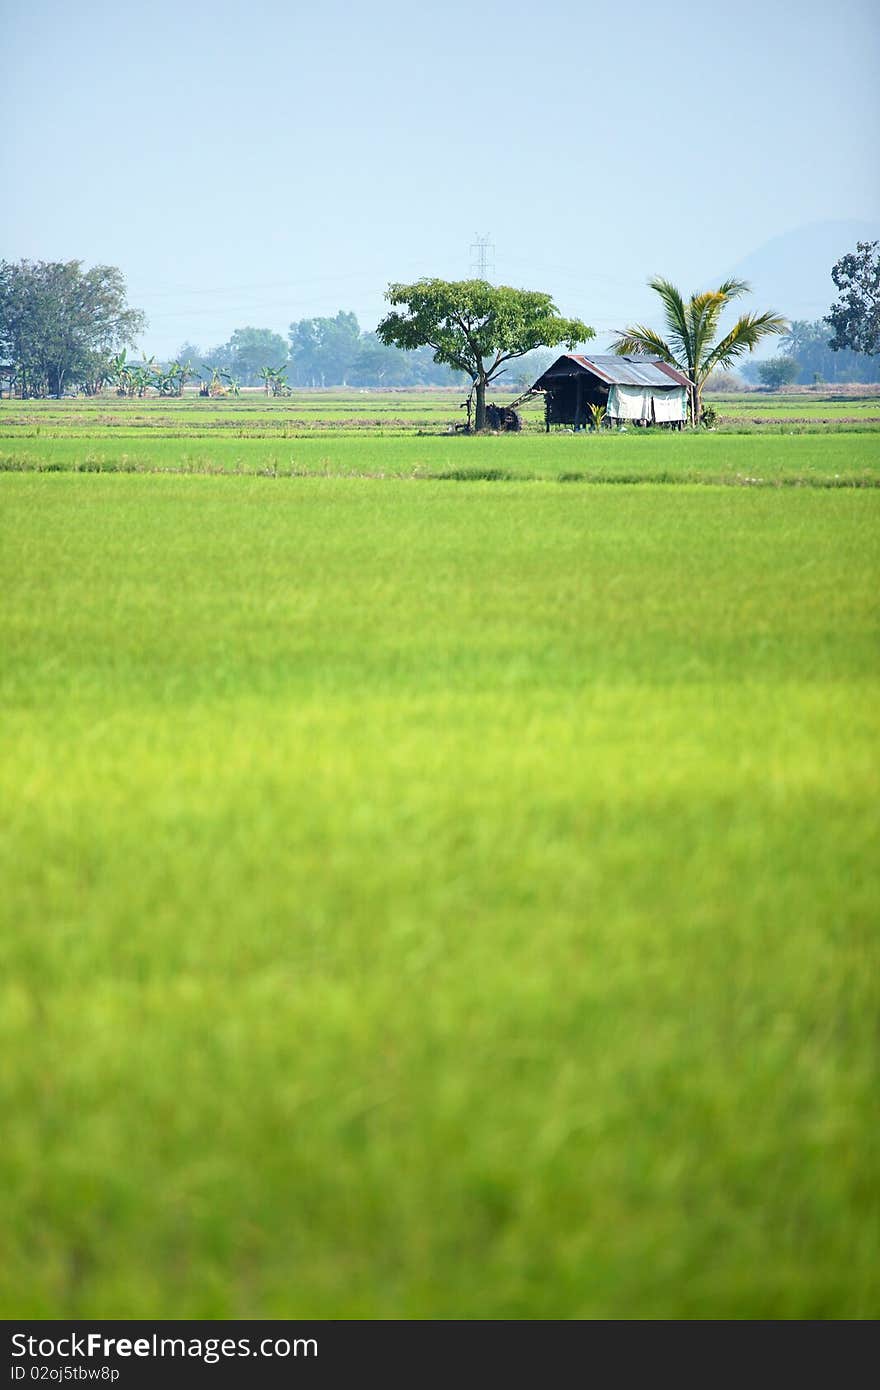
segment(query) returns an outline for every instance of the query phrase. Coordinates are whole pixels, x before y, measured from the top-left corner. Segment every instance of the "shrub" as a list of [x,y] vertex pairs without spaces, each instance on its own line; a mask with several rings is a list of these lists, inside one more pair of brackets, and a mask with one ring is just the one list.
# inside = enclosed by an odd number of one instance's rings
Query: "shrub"
[[792,357],[780,356],[773,359],[760,362],[757,369],[759,379],[764,386],[770,389],[777,390],[796,381],[800,372],[800,364]]

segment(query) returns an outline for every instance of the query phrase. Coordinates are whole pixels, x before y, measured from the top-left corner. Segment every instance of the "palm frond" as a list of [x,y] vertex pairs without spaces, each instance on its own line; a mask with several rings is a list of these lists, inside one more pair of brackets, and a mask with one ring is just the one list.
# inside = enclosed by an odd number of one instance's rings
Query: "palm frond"
[[727,300],[733,299],[745,293],[751,293],[751,287],[750,283],[744,280],[734,278],[730,278],[717,287],[717,293],[721,294]]
[[657,357],[673,365],[679,365],[670,345],[655,331],[641,325],[635,325],[626,330],[617,332],[616,339],[611,346],[612,352],[618,355],[626,355],[644,353]]
[[747,281],[729,278],[715,289],[692,296],[690,301],[693,342],[693,360],[695,368],[699,367],[712,348],[717,335],[719,322],[722,312],[730,301],[742,294],[750,292],[750,287]]
[[689,363],[695,373],[714,340],[717,333],[718,321],[726,301],[720,290],[699,293],[692,296],[687,305]]
[[737,358],[754,349],[761,340],[770,335],[782,335],[788,332],[791,324],[782,316],[769,311],[760,315],[748,314],[740,317],[732,328],[707,357],[701,367],[701,376],[704,380],[715,367],[728,367]]
[[659,294],[664,306],[670,344],[674,352],[681,358],[687,359],[689,331],[687,313],[680,291],[670,282],[656,275],[649,280],[648,285]]

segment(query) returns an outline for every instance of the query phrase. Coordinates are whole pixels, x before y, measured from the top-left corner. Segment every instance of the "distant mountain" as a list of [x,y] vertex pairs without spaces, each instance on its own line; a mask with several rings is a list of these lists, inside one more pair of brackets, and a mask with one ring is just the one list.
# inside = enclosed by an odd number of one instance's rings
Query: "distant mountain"
[[[830,270],[840,257],[854,249],[858,241],[880,240],[880,224],[853,220],[840,220],[808,224],[772,239],[723,272],[749,281],[755,291],[750,303],[757,310],[773,309],[791,319],[814,321],[827,313],[836,294]],[[750,306],[743,301],[743,310]]]

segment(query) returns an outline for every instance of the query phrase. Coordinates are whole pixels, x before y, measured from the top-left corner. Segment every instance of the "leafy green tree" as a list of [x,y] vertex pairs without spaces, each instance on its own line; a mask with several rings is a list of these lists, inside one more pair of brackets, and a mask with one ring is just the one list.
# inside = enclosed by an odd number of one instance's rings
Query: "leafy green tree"
[[797,381],[801,370],[799,362],[790,356],[776,356],[778,357],[757,363],[758,378],[765,387],[774,390],[778,390]]
[[183,362],[189,361],[196,365],[201,363],[204,359],[201,349],[194,343],[187,340],[180,347],[178,351],[175,355],[175,360]]
[[834,332],[829,344],[833,351],[848,349],[870,355],[880,353],[880,249],[880,241],[858,242],[856,252],[844,256],[834,265],[831,274],[840,295],[826,319]]
[[[261,368],[268,365],[275,368],[285,366],[288,356],[287,347],[282,336],[267,329],[247,327],[234,330],[227,346],[227,356],[223,364],[238,381],[245,385],[256,385],[260,379]],[[214,358],[222,356],[218,352]]]
[[482,280],[452,282],[427,277],[412,284],[390,284],[385,296],[393,306],[404,306],[405,313],[395,309],[383,318],[376,329],[382,342],[409,350],[427,346],[433,349],[434,361],[453,367],[470,377],[475,401],[475,430],[482,431],[486,424],[486,390],[505,370],[505,364],[539,347],[564,343],[570,348],[594,336],[594,330],[579,320],[560,317],[549,294],[491,285]]
[[112,359],[124,346],[131,345],[146,325],[143,314],[127,305],[124,275],[114,266],[98,265],[84,272],[81,261],[35,262],[24,260],[18,263],[0,262],[0,356],[13,363],[19,388],[24,396],[61,395],[67,386],[80,385],[91,391],[110,377]]
[[291,365],[298,383],[302,385],[320,386],[345,385],[360,349],[360,331],[358,321],[354,313],[339,310],[335,317],[317,317],[290,323],[289,337]]
[[408,351],[400,350],[399,355],[408,362],[412,384],[426,386],[460,386],[462,382],[462,373],[444,363],[435,361],[434,351],[428,346]]
[[696,426],[703,416],[702,393],[708,377],[716,368],[729,368],[735,360],[751,350],[768,335],[785,333],[789,325],[784,318],[772,312],[742,315],[722,338],[718,338],[720,317],[731,301],[750,290],[748,282],[732,279],[723,282],[717,289],[695,294],[686,302],[677,288],[662,277],[654,277],[648,282],[661,298],[666,322],[666,338],[648,327],[637,325],[618,333],[612,350],[620,355],[645,353],[671,364],[684,373],[691,383],[689,394],[691,423]]
[[350,384],[357,386],[373,385],[390,387],[416,384],[416,375],[406,353],[397,348],[384,345],[375,333],[361,334],[357,351],[349,370]]
[[208,350],[202,358],[201,375],[210,377],[214,368],[227,373],[230,369],[232,355],[228,341]]

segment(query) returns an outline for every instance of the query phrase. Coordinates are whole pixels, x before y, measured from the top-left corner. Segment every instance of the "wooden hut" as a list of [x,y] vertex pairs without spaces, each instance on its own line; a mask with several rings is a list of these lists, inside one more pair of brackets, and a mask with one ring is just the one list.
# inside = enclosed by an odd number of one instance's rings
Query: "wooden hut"
[[687,418],[688,377],[665,362],[643,356],[598,355],[590,357],[577,353],[564,353],[532,384],[531,393],[544,393],[546,429],[555,424],[581,429],[591,423],[590,406],[604,406],[606,419],[614,423],[632,422],[643,426],[656,424],[680,429]]

